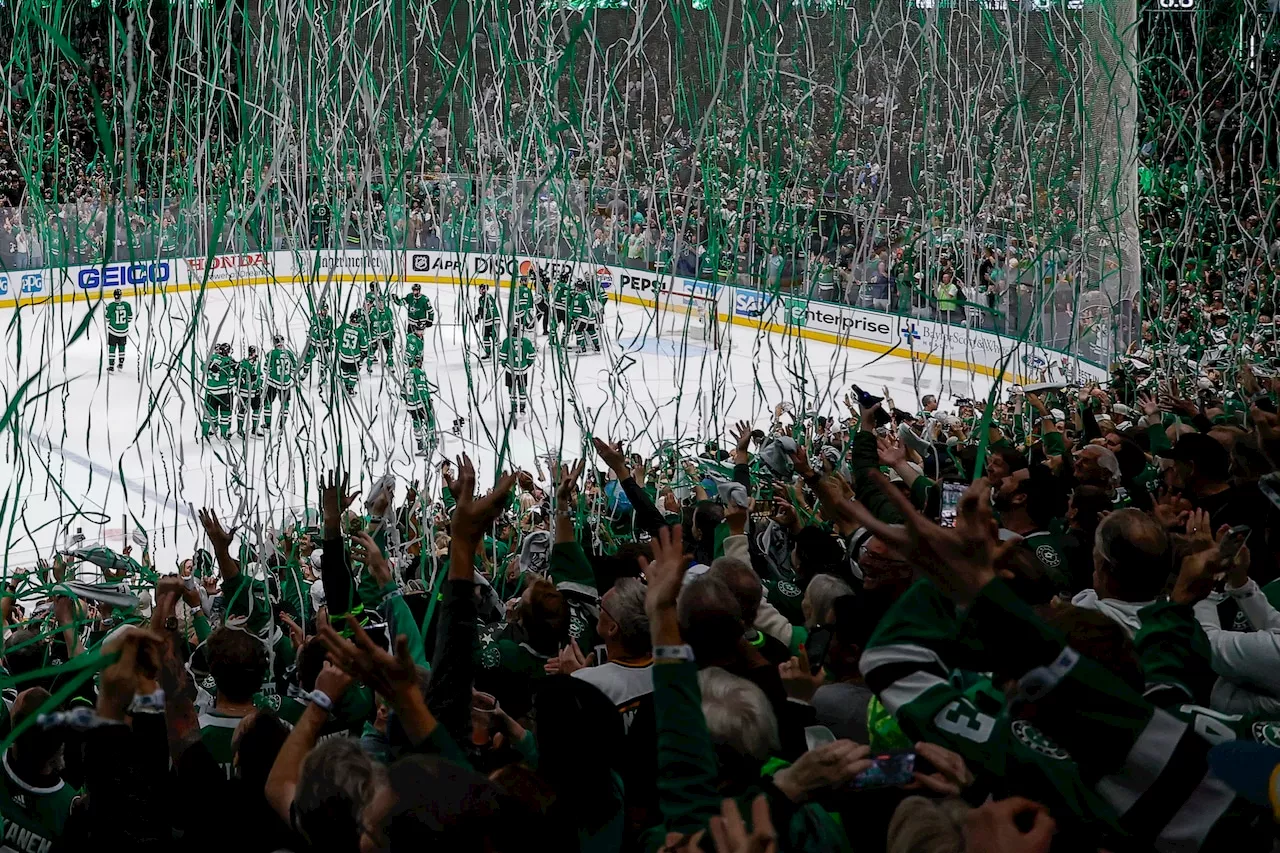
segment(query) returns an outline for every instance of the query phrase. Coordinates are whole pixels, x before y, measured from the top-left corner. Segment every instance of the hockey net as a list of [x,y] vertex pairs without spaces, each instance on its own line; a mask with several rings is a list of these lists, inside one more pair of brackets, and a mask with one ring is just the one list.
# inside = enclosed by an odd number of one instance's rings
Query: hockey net
[[657,326],[659,335],[670,340],[680,341],[685,340],[702,343],[715,349],[720,348],[722,337],[721,324],[717,315],[717,305],[715,297],[709,294],[672,292],[665,292],[657,300]]

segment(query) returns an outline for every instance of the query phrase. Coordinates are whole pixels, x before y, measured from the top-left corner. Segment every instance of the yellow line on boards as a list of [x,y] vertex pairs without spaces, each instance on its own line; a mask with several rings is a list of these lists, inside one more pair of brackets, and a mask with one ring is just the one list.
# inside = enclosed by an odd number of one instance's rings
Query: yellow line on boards
[[[271,276],[170,285],[154,289],[120,286],[127,297],[198,292],[204,289],[208,290],[268,285],[329,284],[400,281],[404,282],[458,286],[462,283],[458,276],[353,274],[331,279],[310,278],[299,275],[282,278]],[[887,345],[844,338],[822,331],[718,314],[719,321],[786,336],[793,336],[884,355],[895,348]],[[0,298],[0,309],[70,302],[92,303],[111,298],[106,287],[70,291],[47,296]],[[916,362],[1017,382],[1026,381],[1025,377],[984,365],[917,352],[913,357]],[[621,303],[653,308],[654,301],[614,292],[609,297]],[[500,277],[480,276],[469,280],[474,283],[488,283],[500,288],[510,288]],[[910,360],[910,351],[902,350],[903,360]]]

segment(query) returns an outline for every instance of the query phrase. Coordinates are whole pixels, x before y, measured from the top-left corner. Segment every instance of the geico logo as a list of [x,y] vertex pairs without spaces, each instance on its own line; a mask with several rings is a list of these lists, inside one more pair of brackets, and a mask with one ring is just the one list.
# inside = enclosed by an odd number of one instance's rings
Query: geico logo
[[170,265],[166,260],[152,263],[118,264],[109,265],[102,268],[87,268],[80,271],[78,277],[79,286],[84,289],[130,285],[161,284],[170,280]]

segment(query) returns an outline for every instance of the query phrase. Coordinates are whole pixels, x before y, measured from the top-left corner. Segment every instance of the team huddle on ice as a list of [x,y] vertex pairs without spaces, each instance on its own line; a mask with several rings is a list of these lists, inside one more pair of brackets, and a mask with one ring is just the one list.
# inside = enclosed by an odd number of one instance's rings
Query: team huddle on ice
[[[282,424],[288,419],[294,386],[308,379],[318,357],[323,372],[348,395],[356,394],[362,361],[371,375],[380,355],[386,370],[394,370],[397,320],[392,306],[406,308],[407,320],[404,347],[406,367],[400,379],[400,396],[410,415],[418,454],[429,455],[437,426],[432,400],[434,387],[423,369],[425,331],[436,323],[435,308],[416,282],[407,296],[380,292],[376,283],[371,283],[362,308],[351,309],[345,322],[336,323],[325,301],[314,306],[302,356],[295,354],[284,335],[276,334],[264,360],[258,346],[248,346],[244,358],[236,360],[230,342],[216,343],[204,366],[202,437],[230,439],[234,420],[238,437],[262,437],[274,422]],[[539,320],[544,335],[552,335],[566,345],[572,337],[578,352],[601,352],[601,318],[607,295],[588,279],[571,280],[565,271],[553,285],[537,270],[531,285],[530,276],[521,276],[512,285],[505,325],[497,298],[488,284],[480,284],[478,302],[471,318],[479,344],[479,360],[496,361],[503,368],[513,411],[521,415],[527,413],[529,379],[537,353],[532,338]],[[118,288],[105,309],[109,374],[124,368],[127,340],[134,312]]]

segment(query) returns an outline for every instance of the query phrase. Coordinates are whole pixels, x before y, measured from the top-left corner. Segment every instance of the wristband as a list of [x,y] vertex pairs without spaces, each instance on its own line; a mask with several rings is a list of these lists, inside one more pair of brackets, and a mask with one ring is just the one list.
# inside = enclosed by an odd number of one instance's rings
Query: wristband
[[680,660],[694,662],[695,660],[694,653],[690,645],[683,645],[661,646],[655,646],[653,650],[653,654],[655,661],[664,660]]
[[318,707],[327,713],[331,711],[334,705],[332,698],[322,691],[317,689],[305,695],[310,703]]
[[153,693],[143,694],[136,694],[129,708],[130,713],[147,712],[162,712],[167,705],[164,689],[158,688]]

